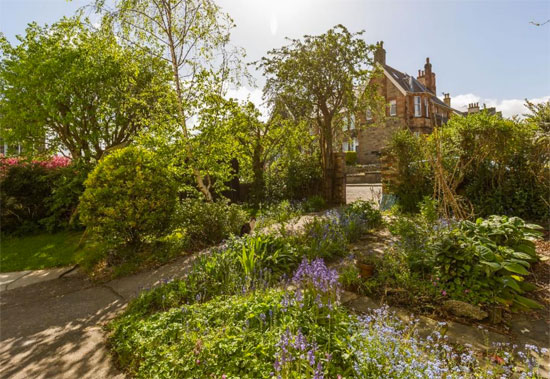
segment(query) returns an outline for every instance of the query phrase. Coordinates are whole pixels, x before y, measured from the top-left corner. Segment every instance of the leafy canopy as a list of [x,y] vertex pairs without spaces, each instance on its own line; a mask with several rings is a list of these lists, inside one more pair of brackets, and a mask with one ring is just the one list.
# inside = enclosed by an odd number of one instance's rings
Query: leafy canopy
[[317,36],[306,35],[301,39],[291,39],[289,45],[272,50],[257,65],[263,69],[266,79],[264,94],[273,108],[295,121],[306,120],[318,132],[322,162],[329,198],[332,185],[327,185],[331,179],[327,175],[327,170],[333,167],[332,156],[333,148],[338,144],[342,129],[347,118],[362,108],[366,100],[372,101],[375,97],[373,87],[366,85],[373,71],[369,69],[372,63],[370,54],[374,47],[369,45],[360,37],[363,32],[351,33],[342,25],[338,25]]
[[129,143],[139,131],[147,128],[163,115],[172,93],[166,63],[141,51],[121,45],[110,28],[103,26],[98,30],[93,29],[78,17],[65,18],[49,27],[41,27],[34,23],[29,25],[24,36],[17,37],[21,43],[13,47],[4,37],[0,37],[0,95],[3,100],[0,104],[0,126],[6,139],[23,144],[26,151],[29,155],[45,152],[43,150],[68,152],[73,158],[87,161],[100,159],[105,150]]

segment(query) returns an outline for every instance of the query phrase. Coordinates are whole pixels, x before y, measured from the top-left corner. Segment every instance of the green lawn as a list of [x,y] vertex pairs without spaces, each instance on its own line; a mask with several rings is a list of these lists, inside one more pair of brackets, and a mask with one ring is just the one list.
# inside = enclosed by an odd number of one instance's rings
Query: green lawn
[[82,232],[62,232],[54,234],[44,234],[20,237],[2,237],[0,243],[0,272],[8,272],[26,270],[30,270],[66,266],[77,263],[78,255],[82,250],[79,244],[82,236]]

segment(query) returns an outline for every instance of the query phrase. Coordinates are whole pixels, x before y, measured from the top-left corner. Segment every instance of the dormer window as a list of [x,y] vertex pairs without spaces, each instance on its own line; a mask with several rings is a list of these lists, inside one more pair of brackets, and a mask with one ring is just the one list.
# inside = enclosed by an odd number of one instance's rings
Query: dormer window
[[389,103],[389,115],[391,116],[395,116],[397,115],[397,111],[396,100],[391,100]]
[[421,109],[421,97],[419,96],[414,96],[414,116],[417,117],[421,117],[422,114]]

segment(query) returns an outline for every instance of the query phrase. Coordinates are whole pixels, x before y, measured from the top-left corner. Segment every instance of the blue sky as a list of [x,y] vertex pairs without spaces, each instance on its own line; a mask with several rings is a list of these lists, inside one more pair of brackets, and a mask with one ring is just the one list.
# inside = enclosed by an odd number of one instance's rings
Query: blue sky
[[[219,4],[233,17],[237,25],[233,33],[233,43],[246,49],[249,62],[258,59],[268,50],[285,44],[284,37],[299,37],[305,34],[321,33],[340,22],[353,31],[366,30],[364,37],[368,42],[383,40],[387,51],[387,64],[410,74],[416,74],[429,56],[436,74],[438,92],[450,92],[454,106],[458,108],[475,101],[499,108],[508,116],[522,111],[523,99],[550,99],[550,23],[539,27],[532,25],[529,21],[542,22],[550,19],[550,1],[433,1],[314,0],[218,0]],[[11,41],[15,41],[15,35],[23,33],[28,22],[50,23],[65,15],[71,15],[78,7],[88,4],[89,0],[0,0],[0,29]],[[240,97],[250,95],[252,100],[260,101],[260,89],[242,88],[233,92]],[[262,84],[260,77],[257,84]]]

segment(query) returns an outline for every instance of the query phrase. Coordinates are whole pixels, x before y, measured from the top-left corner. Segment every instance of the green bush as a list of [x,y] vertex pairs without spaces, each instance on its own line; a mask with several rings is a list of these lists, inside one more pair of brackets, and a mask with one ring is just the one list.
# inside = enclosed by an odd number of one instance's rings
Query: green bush
[[37,162],[21,162],[15,164],[3,166],[0,178],[0,196],[2,204],[1,217],[2,232],[8,234],[15,234],[19,235],[44,231],[51,232],[78,227],[78,223],[72,223],[74,214],[78,204],[78,200],[83,191],[83,182],[87,173],[86,168],[75,164],[68,166],[48,166],[49,161]]
[[301,205],[302,210],[307,213],[312,212],[318,212],[324,209],[327,207],[325,199],[321,196],[319,195],[315,195],[306,199]]
[[538,260],[533,240],[540,237],[539,226],[526,223],[517,217],[492,216],[487,219],[479,219],[475,222],[464,221],[451,228],[445,230],[437,239],[433,240],[430,248],[434,255],[434,274],[439,287],[453,298],[464,299],[475,303],[498,304],[513,308],[537,308],[541,305],[521,295],[528,291],[534,289],[533,285],[525,280],[531,264]]
[[[389,230],[398,237],[397,246],[399,254],[406,264],[406,269],[388,266],[392,270],[410,271],[409,276],[431,284],[435,297],[441,299],[450,298],[485,305],[501,304],[511,309],[520,308],[536,308],[540,306],[523,295],[534,287],[525,280],[531,264],[537,260],[533,239],[540,238],[539,225],[527,224],[517,217],[493,216],[475,221],[449,222],[442,220],[430,221],[425,214],[420,216],[407,217],[397,216]],[[397,272],[392,275],[397,278]],[[427,294],[431,291],[421,291]]]
[[266,175],[266,197],[272,201],[279,201],[284,199],[293,200],[301,200],[320,193],[322,188],[322,173],[319,156],[316,154],[308,155],[295,153],[284,157],[271,166]]
[[357,152],[353,151],[346,151],[345,154],[345,159],[346,165],[351,166],[353,166],[357,164]]
[[80,197],[84,191],[84,182],[91,169],[90,165],[82,163],[75,163],[70,166],[57,169],[58,173],[55,178],[53,185],[51,196],[46,199],[46,203],[49,209],[49,216],[39,222],[45,227],[48,232],[61,229],[77,229],[82,227],[77,216],[78,206]]
[[40,220],[48,216],[49,210],[45,200],[51,196],[54,179],[47,169],[39,165],[30,164],[12,166],[2,178],[1,185],[2,209],[2,232],[7,233],[13,233],[17,232],[21,234],[35,232],[40,228]]
[[195,260],[185,279],[172,281],[166,285],[153,290],[144,292],[130,304],[126,313],[127,317],[139,317],[143,315],[197,301],[206,301],[220,295],[231,295],[238,294],[253,288],[257,289],[276,284],[282,276],[287,275],[299,264],[299,250],[295,247],[285,238],[266,235],[248,235],[240,238],[230,238],[225,245],[215,249],[207,254],[201,255]]
[[475,215],[484,217],[494,214],[516,216],[532,220],[548,220],[550,216],[548,209],[548,200],[550,196],[550,172],[548,168],[550,145],[550,139],[541,135],[537,126],[530,123],[504,119],[496,115],[481,112],[467,117],[455,116],[444,126],[440,128],[437,142],[434,136],[416,136],[408,130],[400,131],[393,136],[387,154],[395,170],[394,177],[387,181],[389,193],[397,195],[402,211],[418,211],[418,203],[425,197],[433,194],[433,172],[429,161],[434,154],[438,142],[442,164],[448,173],[453,173],[457,179],[456,192],[468,204],[472,204]]
[[158,161],[152,152],[136,147],[128,147],[113,152],[101,160],[85,181],[85,190],[80,200],[80,216],[83,223],[92,234],[114,248],[129,246],[138,246],[144,242],[152,241],[167,234],[175,207],[176,199],[176,189],[170,174]]
[[393,135],[390,141],[387,153],[394,169],[393,177],[389,180],[385,179],[389,193],[396,195],[398,199],[398,203],[401,209],[405,212],[417,212],[419,202],[427,195],[433,193],[431,170],[429,164],[425,159],[423,148],[425,141],[425,137],[416,135],[408,130],[400,130]]
[[329,260],[333,260],[337,257],[342,256],[347,252],[348,244],[347,235],[340,225],[340,216],[338,212],[333,211],[322,217],[315,217],[304,226],[304,233],[306,253],[309,258],[320,257]]
[[232,235],[238,235],[243,225],[249,221],[248,214],[239,205],[233,204],[229,204],[224,200],[213,202],[206,202],[200,199],[186,199],[178,204],[175,219],[175,226],[184,233],[189,241],[191,248],[198,249],[218,243]]

